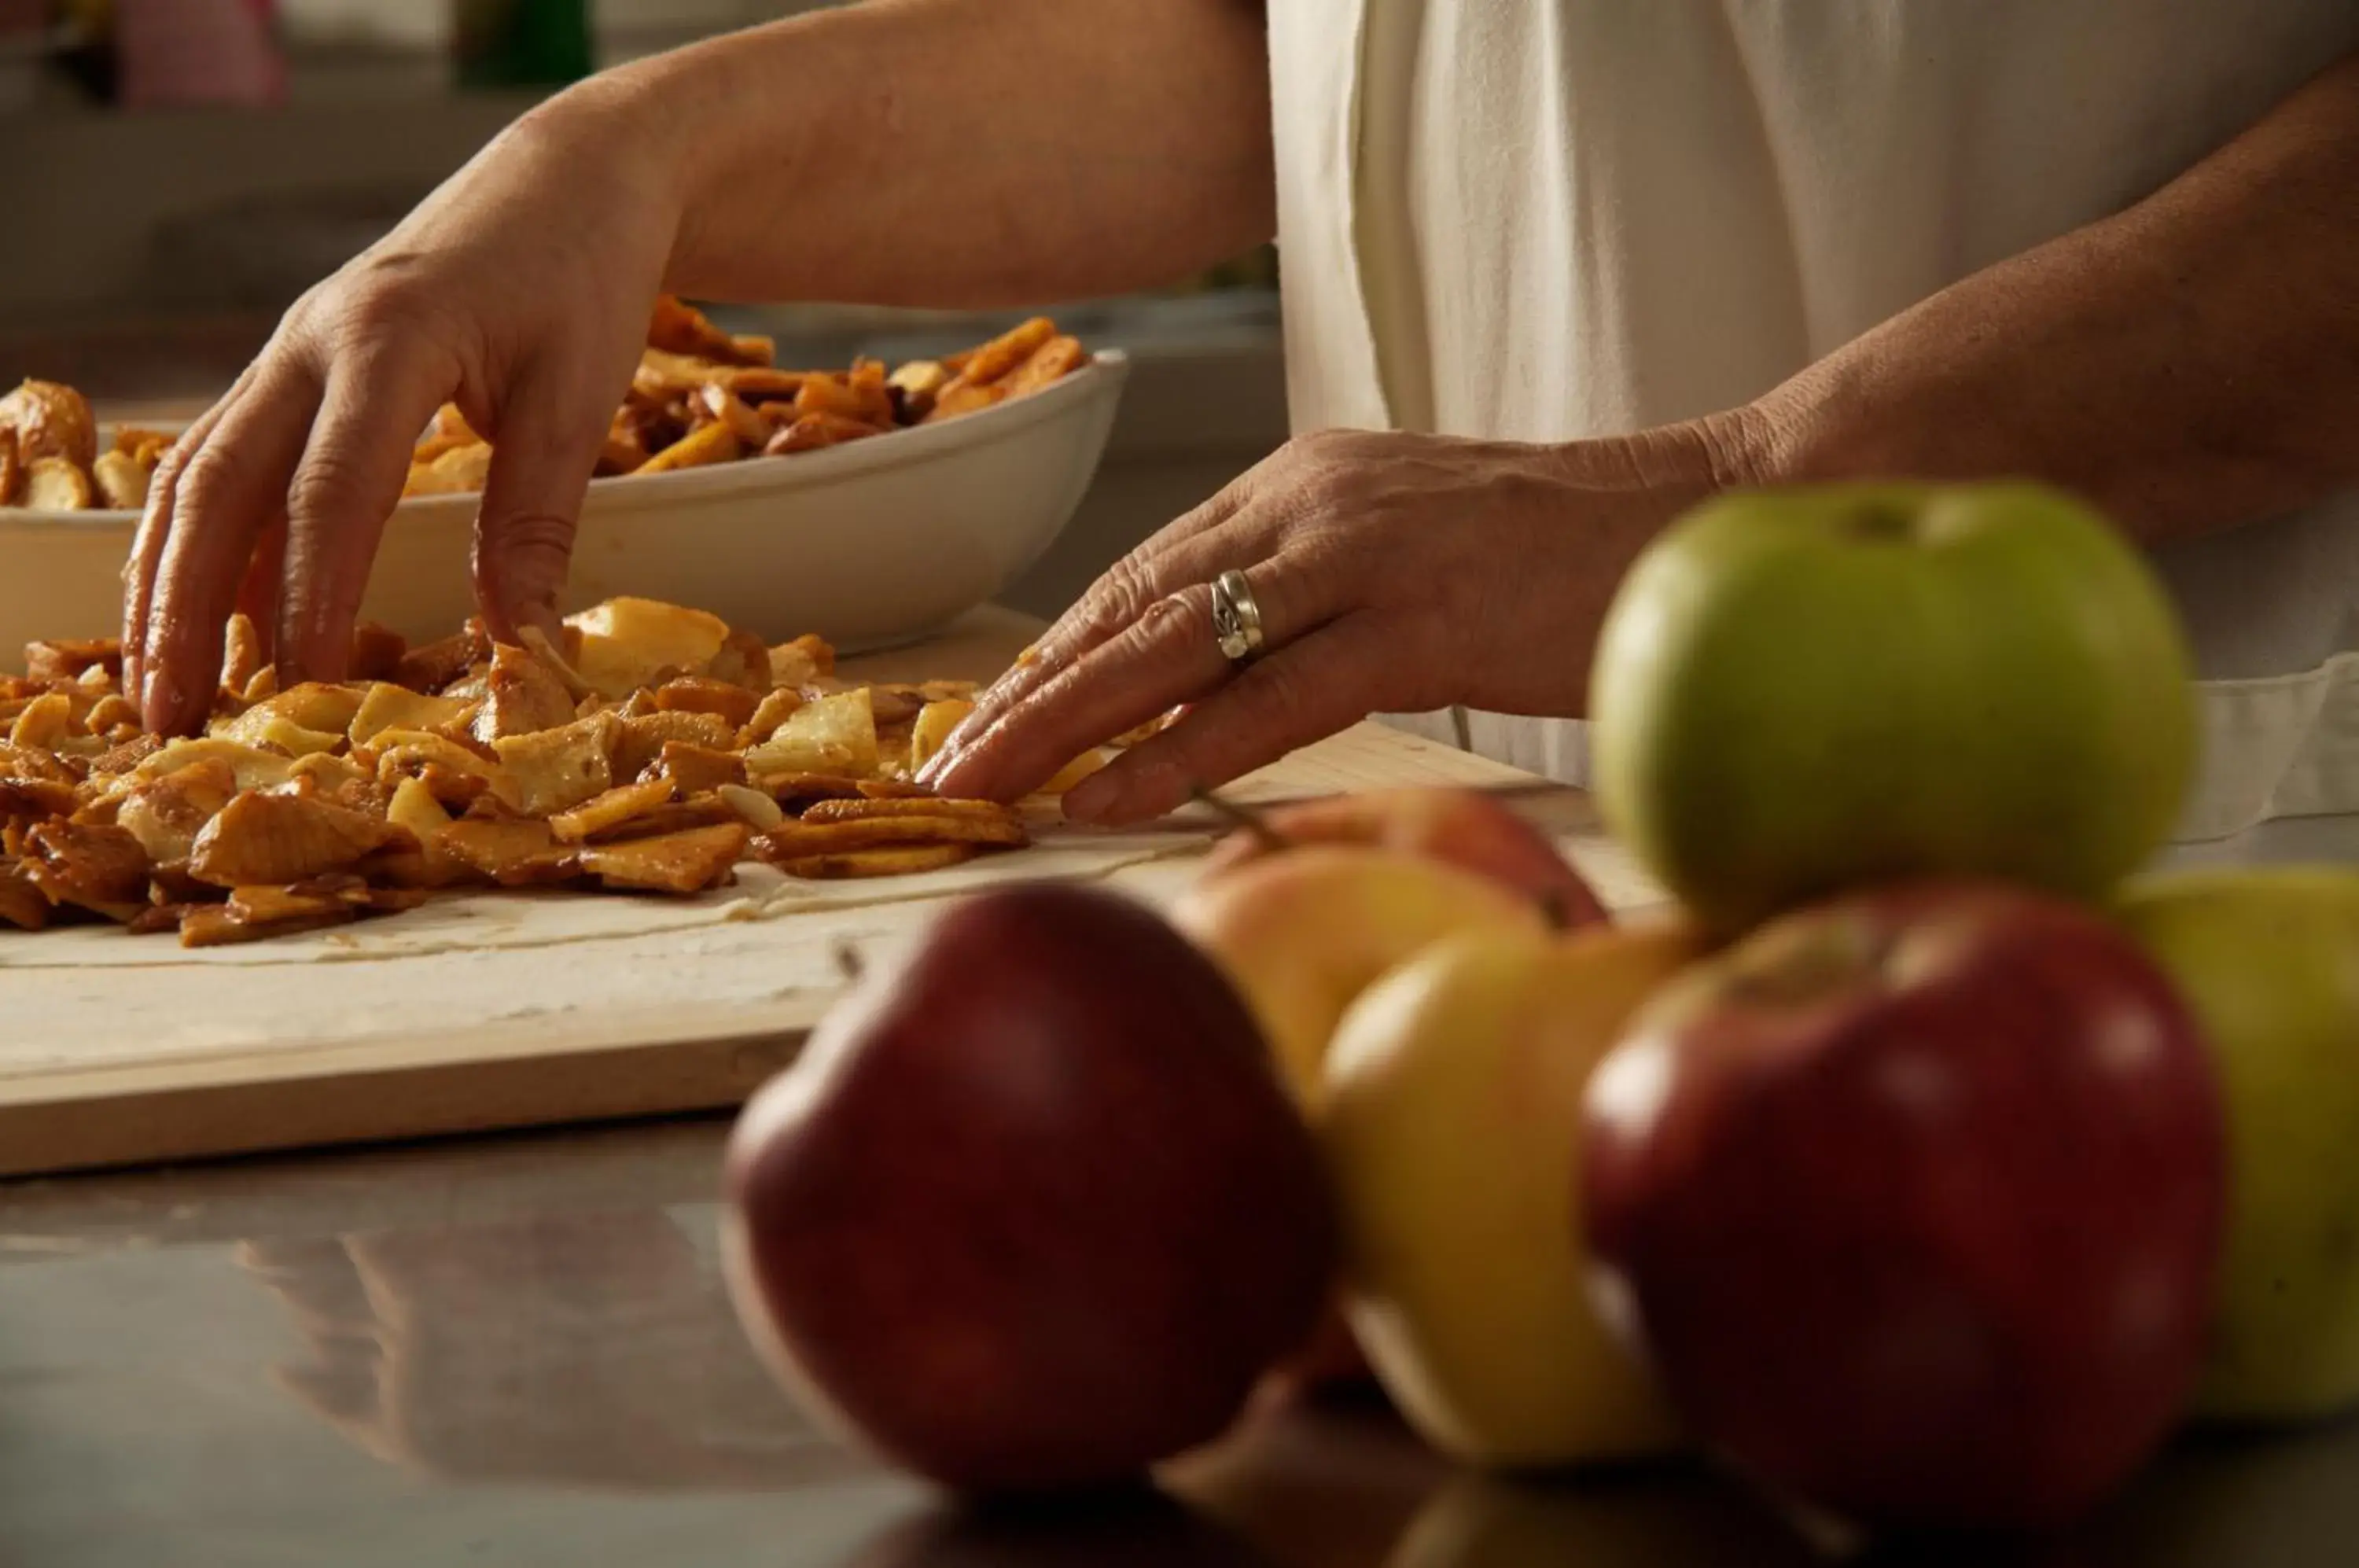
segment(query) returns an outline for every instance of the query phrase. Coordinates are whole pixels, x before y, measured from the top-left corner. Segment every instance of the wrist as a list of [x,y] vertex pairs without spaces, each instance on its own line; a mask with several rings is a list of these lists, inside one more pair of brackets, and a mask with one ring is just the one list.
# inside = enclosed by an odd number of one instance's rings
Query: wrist
[[[667,169],[680,220],[667,271],[668,289],[715,300],[798,297],[830,285],[827,272],[862,224],[818,221],[848,206],[863,212],[910,174],[892,162],[910,105],[901,70],[879,71],[875,64],[925,40],[902,38],[904,7],[824,7],[651,57],[614,73],[634,119],[647,125]],[[780,200],[791,201],[828,234],[786,232],[774,215]]]
[[1555,447],[1560,473],[1577,485],[1650,493],[1676,510],[1723,491],[1772,484],[1778,440],[1768,418],[1758,406],[1747,405],[1692,419],[1647,428],[1624,436],[1579,440]]
[[[696,113],[700,99],[693,62],[672,56],[659,56],[605,71],[559,93],[522,116],[508,134],[544,145],[576,177],[592,169],[599,197],[664,228],[668,260],[664,287],[671,288],[698,210],[710,198],[712,115]],[[697,127],[701,117],[707,129],[701,136]]]
[[1765,487],[1780,482],[1785,476],[1785,430],[1779,412],[1765,398],[1723,410],[1690,422],[1712,492]]
[[1733,414],[1733,425],[1743,432],[1735,441],[1736,459],[1747,485],[1821,485],[1948,472],[1941,453],[1927,445],[1927,426],[1897,417],[1892,388],[1868,385],[1858,367],[1838,357],[1810,365]]

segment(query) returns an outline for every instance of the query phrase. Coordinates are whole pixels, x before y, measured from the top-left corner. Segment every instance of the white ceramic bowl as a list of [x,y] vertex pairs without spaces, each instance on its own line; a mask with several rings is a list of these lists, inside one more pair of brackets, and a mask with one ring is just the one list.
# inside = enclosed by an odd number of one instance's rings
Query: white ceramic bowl
[[[1044,390],[953,419],[791,456],[592,482],[582,512],[564,609],[571,610],[616,594],[636,594],[701,608],[775,641],[813,631],[849,652],[919,640],[1004,590],[1039,557],[1073,516],[1102,456],[1128,366],[1119,351],[1108,351]],[[130,512],[54,513],[0,507],[0,669],[26,640],[114,635],[121,619],[121,575],[138,517]],[[468,562],[475,495],[424,496],[402,502],[387,523],[362,613],[418,641],[449,634],[473,613]]]

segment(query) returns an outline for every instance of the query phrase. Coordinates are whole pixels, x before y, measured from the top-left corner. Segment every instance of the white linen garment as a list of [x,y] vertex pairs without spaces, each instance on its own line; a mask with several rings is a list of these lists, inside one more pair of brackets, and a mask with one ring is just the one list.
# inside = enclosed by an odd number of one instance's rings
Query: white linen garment
[[[1288,368],[1294,428],[1357,427],[1551,441],[1625,432],[1736,406],[1953,280],[2130,205],[2204,158],[2359,42],[2356,0],[1268,0]],[[2205,767],[2180,831],[2184,841],[2225,841],[2268,819],[2359,812],[2359,494],[2157,552],[2197,647],[2204,715]],[[1465,738],[1484,754],[1576,784],[1585,777],[1582,725],[1481,713],[1465,715]],[[1452,714],[1390,716],[1438,739],[1454,737]]]

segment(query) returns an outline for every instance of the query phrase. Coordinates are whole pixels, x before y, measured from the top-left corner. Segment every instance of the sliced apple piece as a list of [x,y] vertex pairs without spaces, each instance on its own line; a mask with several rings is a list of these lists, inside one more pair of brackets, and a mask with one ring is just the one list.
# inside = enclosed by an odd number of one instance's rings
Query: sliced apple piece
[[819,698],[794,712],[767,742],[745,753],[746,768],[751,776],[794,773],[831,773],[862,777],[876,773],[880,757],[870,692],[864,687]]
[[580,632],[580,649],[574,662],[576,674],[600,693],[618,702],[640,687],[654,684],[662,672],[703,673],[731,633],[726,622],[711,614],[643,598],[615,597],[568,618],[567,625]]
[[460,721],[467,713],[469,703],[457,699],[420,692],[397,683],[376,682],[370,685],[345,726],[349,739],[354,746],[368,745],[386,731],[430,732]]
[[504,738],[494,743],[506,783],[508,801],[525,816],[546,817],[573,807],[608,789],[614,783],[614,757],[622,722],[610,713],[601,713],[558,728]]

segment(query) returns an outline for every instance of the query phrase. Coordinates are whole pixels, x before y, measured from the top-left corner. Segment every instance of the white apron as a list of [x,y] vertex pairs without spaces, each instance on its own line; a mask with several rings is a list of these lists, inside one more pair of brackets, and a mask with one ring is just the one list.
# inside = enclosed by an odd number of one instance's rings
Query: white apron
[[[2342,0],[1268,0],[1287,356],[1295,429],[1343,426],[1549,441],[1621,433],[1734,407],[1959,278],[2125,207],[2203,158],[2359,41],[2359,4]],[[2359,812],[2359,494],[2307,511],[2157,551],[2197,648],[2204,718],[2205,766],[2180,835],[2188,844],[2233,842],[2269,821]],[[1566,781],[1584,782],[1585,738],[1578,723],[1479,713],[1388,716],[1397,723]]]

